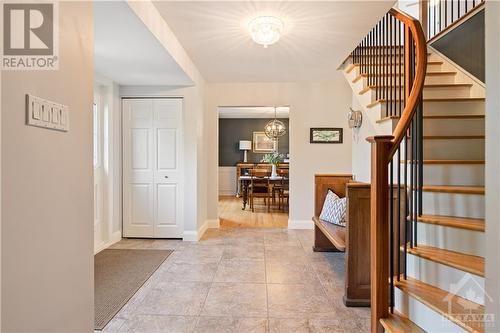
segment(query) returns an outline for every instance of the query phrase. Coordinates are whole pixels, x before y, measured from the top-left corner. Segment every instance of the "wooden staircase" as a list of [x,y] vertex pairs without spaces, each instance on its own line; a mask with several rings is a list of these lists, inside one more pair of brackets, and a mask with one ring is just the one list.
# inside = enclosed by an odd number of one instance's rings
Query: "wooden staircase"
[[[401,244],[400,251],[405,253],[407,277],[394,275],[394,311],[380,319],[380,326],[372,328],[372,332],[389,332],[484,332],[483,314],[486,295],[484,289],[484,244],[485,240],[484,201],[485,192],[484,183],[484,120],[485,89],[429,47],[426,78],[423,87],[423,159],[422,214],[407,216],[404,222],[416,227],[415,244]],[[389,128],[388,136],[397,128],[401,116],[388,114],[388,106],[398,102],[405,92],[400,77],[404,75],[397,70],[386,73],[367,73],[371,66],[383,66],[386,58],[383,53],[380,59],[371,60],[372,65],[362,66],[349,58],[343,67],[344,74],[364,112],[372,119],[376,119],[374,125]],[[374,85],[374,76],[388,76],[389,85]],[[391,89],[395,92],[390,99],[377,97],[382,89]],[[402,173],[413,163],[401,161],[400,169]],[[372,169],[374,164],[372,147]],[[406,140],[412,139],[408,134]]]

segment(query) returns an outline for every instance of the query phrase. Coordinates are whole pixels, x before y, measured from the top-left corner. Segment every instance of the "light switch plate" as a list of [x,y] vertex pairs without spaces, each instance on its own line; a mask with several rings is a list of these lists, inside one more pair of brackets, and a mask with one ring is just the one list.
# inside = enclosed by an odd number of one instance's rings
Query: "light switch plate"
[[26,94],[26,105],[27,125],[50,129],[67,132],[69,129],[69,110],[68,106],[49,101],[29,94]]

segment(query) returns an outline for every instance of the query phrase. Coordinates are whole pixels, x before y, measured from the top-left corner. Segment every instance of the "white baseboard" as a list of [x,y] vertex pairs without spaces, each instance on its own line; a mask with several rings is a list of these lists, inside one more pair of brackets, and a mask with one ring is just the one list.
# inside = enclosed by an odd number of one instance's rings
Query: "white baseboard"
[[288,229],[314,229],[314,224],[312,220],[290,220],[289,218],[288,223]]
[[220,226],[220,220],[218,219],[214,219],[212,220],[207,220],[208,228],[219,228]]
[[219,196],[236,196],[236,191],[232,190],[223,190],[219,189]]
[[186,241],[195,242],[199,240],[198,237],[198,232],[196,231],[184,231],[183,234],[183,241]]
[[207,230],[209,228],[219,228],[219,220],[217,219],[215,220],[207,220],[199,227],[197,231],[184,231],[183,236],[183,241],[188,241],[195,242],[199,241]]
[[94,255],[109,247],[118,242],[122,239],[122,234],[121,229],[120,231],[114,232],[111,236],[109,241],[104,243],[103,243],[96,248],[94,250]]

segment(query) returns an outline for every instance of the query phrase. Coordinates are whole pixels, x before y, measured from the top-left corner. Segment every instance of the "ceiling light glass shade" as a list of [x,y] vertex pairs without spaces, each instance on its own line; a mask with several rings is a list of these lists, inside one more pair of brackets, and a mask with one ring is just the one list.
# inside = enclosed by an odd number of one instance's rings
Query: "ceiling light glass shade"
[[252,20],[249,24],[251,35],[253,40],[257,43],[264,46],[266,48],[271,45],[277,42],[280,38],[284,27],[283,22],[279,19],[275,17],[269,16],[261,16]]
[[286,129],[284,123],[276,119],[274,119],[267,123],[264,128],[266,136],[274,140],[275,140],[282,136],[286,134]]

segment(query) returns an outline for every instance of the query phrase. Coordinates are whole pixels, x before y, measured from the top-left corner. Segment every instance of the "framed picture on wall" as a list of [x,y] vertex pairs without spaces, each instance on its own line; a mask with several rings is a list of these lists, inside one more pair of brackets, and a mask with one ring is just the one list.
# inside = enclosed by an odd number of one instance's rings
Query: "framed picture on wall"
[[326,143],[330,144],[339,143],[343,143],[343,128],[310,128],[310,143]]
[[277,140],[275,141],[271,139],[266,136],[265,132],[253,132],[253,152],[256,153],[269,153],[274,151],[278,149],[278,142]]

